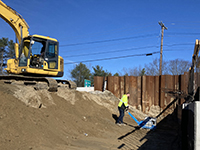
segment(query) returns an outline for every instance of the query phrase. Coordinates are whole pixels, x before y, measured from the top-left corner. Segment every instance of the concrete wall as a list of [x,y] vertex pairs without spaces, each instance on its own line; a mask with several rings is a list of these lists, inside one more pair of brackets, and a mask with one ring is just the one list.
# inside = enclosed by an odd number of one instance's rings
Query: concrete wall
[[183,104],[183,108],[182,127],[182,149],[185,150],[199,150],[200,148],[200,101],[196,101],[188,104]]

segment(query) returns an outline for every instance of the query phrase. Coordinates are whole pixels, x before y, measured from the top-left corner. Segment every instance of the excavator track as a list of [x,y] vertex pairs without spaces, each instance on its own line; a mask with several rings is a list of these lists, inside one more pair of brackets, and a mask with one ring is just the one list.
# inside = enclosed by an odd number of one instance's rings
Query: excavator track
[[65,88],[66,85],[69,86],[70,89],[76,89],[77,87],[76,83],[72,81],[68,80],[56,80],[58,84],[58,86],[63,87],[64,86]]
[[53,92],[57,92],[58,87],[63,87],[71,89],[76,89],[76,85],[73,81],[65,80],[56,80],[52,78],[46,77],[35,77],[31,76],[13,75],[2,75],[4,76],[0,76],[0,80],[1,80],[5,83],[11,84],[15,84],[17,82],[26,85],[33,85],[36,90],[43,89],[48,89],[48,91]]

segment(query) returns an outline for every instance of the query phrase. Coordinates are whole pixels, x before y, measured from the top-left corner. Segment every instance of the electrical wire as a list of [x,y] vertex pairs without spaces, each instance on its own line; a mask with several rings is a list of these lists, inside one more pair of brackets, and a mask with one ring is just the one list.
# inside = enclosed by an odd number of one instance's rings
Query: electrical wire
[[123,40],[127,40],[140,38],[144,38],[153,36],[157,36],[157,34],[145,34],[147,35],[143,35],[131,37],[119,38],[116,39],[102,40],[89,42],[77,43],[62,45],[60,45],[60,47],[69,46],[86,45],[91,44],[103,43],[107,42],[111,42]]
[[167,52],[168,51],[192,51],[190,49],[186,49],[182,48],[184,49],[166,49],[162,50]]
[[[122,43],[117,42],[119,43],[111,43],[107,42],[106,44],[102,44],[97,46],[95,44],[91,46],[93,47],[90,46],[89,48],[93,50],[92,51],[95,49],[104,48],[104,47],[108,48],[108,46],[115,46],[120,44],[121,46],[122,44]],[[71,52],[74,51],[72,52],[76,51],[77,52],[78,51],[89,50],[88,47],[86,46],[87,47],[82,46],[79,48],[76,47],[76,49],[72,48],[74,49],[63,50],[66,52]],[[131,43],[127,40],[122,42],[124,43],[123,44],[128,43]],[[152,39],[152,37],[146,37],[146,39],[149,38],[147,39]]]
[[92,53],[88,53],[76,55],[62,56],[66,58],[67,57],[78,57],[85,56],[94,55],[105,54],[112,53],[121,52],[135,50],[143,49],[154,48],[159,48],[159,46],[147,46],[149,47],[145,46],[145,47],[132,48],[124,49],[109,51],[107,51]]
[[[95,37],[97,35],[111,35],[112,32],[113,34],[113,32],[118,34],[122,32],[123,32],[123,33],[128,31],[131,32],[129,31],[134,31],[136,30],[137,32],[141,30],[144,31],[144,29],[148,29],[146,28],[150,26],[150,25],[154,25],[156,23],[150,23],[146,24],[143,24],[139,26],[125,26],[118,28],[114,28],[107,30],[104,29],[103,31],[91,32],[93,33],[81,35],[73,37],[70,36],[70,40],[82,39],[86,37]],[[61,40],[64,39],[66,40],[66,38],[61,38]]]
[[[130,57],[141,56],[147,56],[152,55],[158,53],[160,53],[160,51],[156,51],[156,52],[141,54],[130,55],[122,56],[114,57],[106,58],[98,59],[90,60],[78,61],[73,63],[81,63],[88,62],[101,61],[114,59],[118,59]],[[70,63],[63,63],[66,64],[72,64]]]
[[[129,25],[125,25],[118,27],[112,27],[112,29],[109,28],[109,29],[106,28],[102,30],[96,30],[95,32],[91,32],[88,34],[80,34],[77,36],[70,36],[70,40],[73,39],[78,39],[88,37],[93,37],[97,35],[111,35],[111,33],[114,33],[112,32],[119,34],[117,33],[122,33],[120,32],[124,33],[128,31],[130,33],[132,31],[141,31],[139,30],[144,31],[145,29],[149,29],[150,27],[155,25],[156,23],[154,22],[150,22],[152,23],[144,24],[143,23],[134,25],[133,24]],[[66,41],[66,38],[65,39]]]
[[[159,46],[152,46],[154,45],[151,46],[137,47],[132,48],[124,49],[117,50],[107,51],[92,53],[87,53],[76,55],[74,55],[62,56],[66,58],[68,57],[72,58],[73,57],[78,57],[87,56],[96,55],[103,54],[114,53],[121,52],[130,51],[142,49],[157,48],[161,47]],[[165,43],[164,47],[167,46],[165,47],[170,47],[182,45],[191,45],[194,43],[179,43],[177,44],[168,44],[166,45]],[[174,51],[172,50],[165,50],[168,51]]]
[[200,33],[184,33],[176,32],[178,33],[174,32],[168,32],[165,34],[170,35],[200,35]]
[[182,45],[193,45],[195,43],[176,43],[172,44],[166,44],[162,46],[165,46],[170,47]]

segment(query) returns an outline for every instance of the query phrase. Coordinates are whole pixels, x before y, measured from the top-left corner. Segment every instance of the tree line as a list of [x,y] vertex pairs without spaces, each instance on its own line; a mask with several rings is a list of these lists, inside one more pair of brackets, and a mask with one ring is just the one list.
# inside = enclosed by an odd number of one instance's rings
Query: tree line
[[[76,83],[78,87],[80,87],[84,86],[84,79],[86,79],[91,80],[91,84],[95,83],[94,82],[94,76],[145,76],[143,75],[152,76],[158,76],[159,74],[159,59],[157,58],[151,62],[149,63],[144,65],[144,67],[138,66],[139,67],[127,68],[123,68],[122,71],[119,71],[114,74],[106,70],[104,70],[102,66],[97,65],[93,67],[92,68],[92,72],[85,64],[81,63],[78,64],[70,71],[72,80]],[[191,66],[191,62],[189,61],[178,59],[174,59],[176,60],[164,61],[163,60],[162,69],[162,74],[165,75],[180,75],[185,73],[183,72],[187,72]]]
[[14,44],[13,40],[10,40],[7,38],[2,37],[0,40],[0,75],[6,74],[6,71],[5,73],[4,69],[6,65],[6,61],[11,58],[14,58],[15,57]]

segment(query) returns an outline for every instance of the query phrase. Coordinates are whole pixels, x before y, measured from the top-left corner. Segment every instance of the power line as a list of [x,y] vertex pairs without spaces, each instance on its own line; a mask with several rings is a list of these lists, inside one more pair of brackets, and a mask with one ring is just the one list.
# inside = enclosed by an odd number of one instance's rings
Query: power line
[[162,46],[165,46],[170,47],[182,45],[193,45],[195,43],[176,43],[178,44],[175,43],[173,44],[166,44]]
[[[78,61],[73,63],[81,63],[88,62],[101,61],[105,60],[118,59],[130,57],[139,56],[147,56],[152,55],[160,52],[158,51],[155,52],[142,54],[128,55],[124,56],[112,57],[108,58],[96,59],[92,60]],[[70,63],[63,63],[66,64],[72,64]]]
[[[103,44],[96,46],[94,45],[96,44],[92,45],[92,48],[90,45],[89,49],[88,48],[88,47],[81,46],[81,47],[74,49],[70,49],[66,50],[66,49],[63,51],[68,52],[72,52],[77,51],[75,52],[79,51],[83,51],[86,50],[92,49],[92,51],[95,49],[104,48],[104,47],[108,48],[108,46],[112,46],[121,45],[121,43],[117,42],[119,43],[111,43],[113,44],[109,43]],[[122,42],[130,43],[127,39],[126,41],[124,41]],[[151,37],[146,37],[149,38],[153,38]]]
[[[117,50],[107,51],[92,53],[87,53],[76,55],[74,55],[62,56],[66,58],[69,57],[77,57],[88,56],[95,55],[104,54],[113,53],[122,52],[135,50],[144,49],[155,48],[159,48],[159,46],[152,46],[154,45],[150,46],[138,47],[123,49]],[[194,43],[179,43],[175,44],[167,44],[163,46],[170,47],[182,45],[191,45]],[[172,50],[166,50],[166,49],[163,51],[174,51]]]
[[189,24],[193,23],[191,24],[195,23],[194,24],[200,23],[200,21],[193,21],[195,20],[189,21],[185,21],[187,20],[182,21],[172,20],[166,20],[168,21],[165,20],[166,23],[179,23],[183,24],[184,23]]
[[193,51],[190,49],[186,49],[182,48],[184,49],[165,49],[162,51]]
[[88,53],[76,55],[62,56],[65,57],[76,57],[87,56],[92,55],[105,54],[112,53],[128,51],[142,49],[155,48],[159,48],[159,46],[149,46],[147,47],[148,46],[144,47],[133,48],[123,49],[110,51],[106,51],[93,53]]
[[[113,53],[123,51],[128,51],[142,49],[155,48],[153,47],[158,48],[158,46],[152,45],[151,46],[137,47],[125,49],[117,50],[110,51],[106,51],[94,53],[89,53],[76,55],[62,56],[65,57],[72,57],[81,56],[90,55],[101,54],[115,52]],[[176,43],[172,44],[168,44],[162,45],[165,47],[170,47],[182,45],[192,45],[195,43]],[[73,51],[77,51],[77,49],[75,50],[71,50]],[[83,49],[78,49],[81,50],[85,50]],[[88,48],[87,49],[88,51]]]
[[167,32],[167,35],[200,35],[200,33],[187,33],[173,32]]
[[[110,33],[114,32],[118,33],[121,32],[125,32],[129,30],[132,29],[137,31],[142,29],[143,32],[145,27],[146,30],[148,26],[149,28],[149,23],[147,24],[141,24],[138,26],[139,25],[135,26],[129,26],[117,28],[115,28],[107,30],[100,31],[96,32],[92,32],[92,33],[86,35],[84,34],[85,35],[82,34],[78,36],[72,37],[70,35],[70,40],[72,39],[76,40],[74,39],[79,39],[84,38],[90,36],[88,37],[93,37],[100,34],[102,35],[103,32],[103,36],[105,34],[110,35]],[[194,25],[198,25],[196,24],[200,23],[200,21],[177,21],[179,22],[175,21],[165,21],[165,23],[172,24],[173,24],[177,25],[179,29],[182,28],[179,24],[181,23],[182,25],[183,23],[185,28],[188,25],[191,29],[195,29],[193,28],[191,28],[191,24]],[[151,24],[150,22],[150,25],[154,25],[153,21]],[[65,38],[61,38],[61,40],[63,39],[67,39]],[[173,26],[173,28],[175,27],[177,26]],[[127,29],[128,27],[128,30]],[[124,30],[125,29],[127,30]]]
[[[114,32],[118,34],[119,33],[124,32],[122,33],[129,31],[130,33],[130,29],[133,31],[137,30],[136,31],[142,30],[143,32],[145,27],[146,30],[148,26],[149,27],[150,25],[154,25],[154,23],[147,23],[149,24],[144,24],[137,26],[127,26],[118,28],[114,28],[107,30],[103,29],[105,30],[101,31],[93,32],[89,34],[84,34],[84,35],[82,34],[78,36],[72,37],[70,35],[70,40],[74,39],[72,40],[78,39],[82,39],[86,37],[90,37],[90,38],[95,36],[98,35],[111,35],[112,32]],[[66,38],[62,38],[60,39],[65,39],[66,41]]]
[[120,38],[116,39],[103,40],[97,41],[87,42],[79,43],[75,43],[63,45],[60,45],[60,47],[69,46],[76,46],[81,45],[94,44],[98,43],[111,42],[123,40],[127,40],[141,38],[153,36],[157,36],[157,34],[146,34],[148,35],[143,35],[131,37]]

